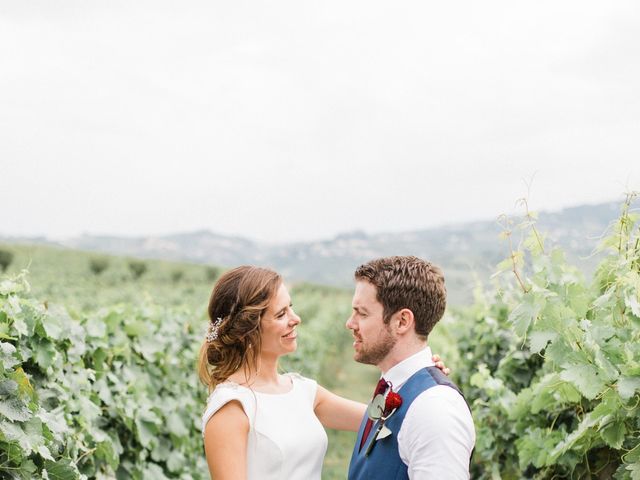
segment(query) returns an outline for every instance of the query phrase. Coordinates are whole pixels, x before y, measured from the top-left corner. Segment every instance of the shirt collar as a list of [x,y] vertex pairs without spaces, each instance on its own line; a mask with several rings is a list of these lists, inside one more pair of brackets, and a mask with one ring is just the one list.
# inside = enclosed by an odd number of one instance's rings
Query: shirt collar
[[386,381],[391,383],[394,391],[397,391],[414,373],[423,368],[436,365],[435,364],[432,359],[432,352],[429,346],[428,346],[423,349],[395,365],[382,375]]

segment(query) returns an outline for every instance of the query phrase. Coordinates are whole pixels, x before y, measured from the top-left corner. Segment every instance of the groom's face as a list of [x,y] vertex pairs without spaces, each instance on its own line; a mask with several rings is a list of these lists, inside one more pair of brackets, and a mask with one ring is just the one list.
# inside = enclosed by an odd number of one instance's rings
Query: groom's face
[[354,359],[361,363],[377,365],[387,356],[395,344],[396,340],[388,324],[383,322],[383,305],[377,300],[377,288],[367,280],[356,281],[355,291],[352,302],[352,313],[345,326],[351,330],[354,337]]

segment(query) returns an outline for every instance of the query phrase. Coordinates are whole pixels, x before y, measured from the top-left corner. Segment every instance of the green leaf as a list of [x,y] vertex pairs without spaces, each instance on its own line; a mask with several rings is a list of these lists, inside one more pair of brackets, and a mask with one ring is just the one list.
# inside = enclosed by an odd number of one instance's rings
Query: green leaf
[[632,312],[635,316],[640,318],[640,303],[638,302],[637,293],[634,295],[630,295],[625,297],[625,304]]
[[0,401],[0,415],[12,421],[23,422],[31,418],[32,414],[31,412],[21,399],[16,397],[11,397]]
[[531,323],[535,320],[542,306],[527,301],[519,304],[511,313],[509,316],[509,321],[513,323],[516,334],[521,337],[525,336]]
[[55,357],[57,353],[53,344],[47,340],[43,340],[36,345],[35,350],[35,359],[38,364],[44,369],[46,369],[53,365]]
[[597,418],[591,414],[587,414],[580,423],[576,429],[572,432],[563,440],[556,445],[549,455],[549,460],[553,462],[557,460],[558,457],[568,451],[578,442],[593,433],[592,427],[597,423]]
[[4,367],[6,369],[10,369],[19,364],[20,363],[15,357],[16,349],[13,345],[8,343],[0,342],[0,362]]
[[636,391],[640,388],[640,377],[622,377],[618,380],[617,385],[618,393],[623,400],[628,400],[634,396]]
[[44,467],[46,470],[50,480],[75,480],[79,479],[79,475],[76,469],[73,467],[70,459],[63,459],[55,462],[49,460],[45,461]]
[[46,446],[42,445],[37,448],[38,455],[39,454],[43,459],[52,461],[54,460],[49,450]]
[[564,380],[574,385],[586,399],[593,399],[605,388],[605,383],[599,375],[597,370],[592,364],[583,364],[570,366],[561,372],[560,377]]
[[147,335],[149,330],[147,322],[136,320],[126,324],[125,323],[124,330],[129,336],[137,337]]
[[602,437],[606,444],[613,448],[617,450],[621,448],[625,438],[627,431],[624,422],[619,420],[617,421],[612,421],[605,427],[600,432]]
[[119,462],[119,458],[115,451],[113,444],[110,439],[106,439],[98,444],[96,448],[96,456],[104,460],[114,471],[118,468]]
[[529,335],[530,348],[532,352],[537,353],[539,352],[547,346],[548,342],[555,340],[557,337],[557,333],[548,331],[534,331]]
[[29,437],[21,427],[20,424],[11,423],[11,422],[2,421],[0,424],[0,431],[8,441],[18,443],[27,456],[32,452],[32,446],[29,440]]
[[18,318],[14,318],[13,325],[14,330],[18,333],[19,336],[27,336],[29,332],[28,329],[27,324],[21,318],[17,317]]
[[149,448],[154,441],[157,434],[158,433],[156,425],[150,422],[137,419],[135,421],[136,429],[140,443],[146,448]]
[[166,419],[166,423],[168,431],[173,434],[180,437],[185,436],[189,434],[189,430],[185,425],[183,421],[184,416],[179,416],[176,412],[172,412]]
[[15,381],[8,379],[0,381],[0,397],[4,397],[8,396],[12,394],[18,390],[18,385]]

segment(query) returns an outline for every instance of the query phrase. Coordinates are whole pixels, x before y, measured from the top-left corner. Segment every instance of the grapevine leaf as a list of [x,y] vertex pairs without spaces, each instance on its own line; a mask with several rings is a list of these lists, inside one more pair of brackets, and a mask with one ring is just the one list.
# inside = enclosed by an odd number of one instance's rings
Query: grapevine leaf
[[605,383],[599,375],[597,370],[592,364],[583,364],[579,365],[572,365],[562,371],[560,375],[562,379],[574,385],[586,399],[594,399],[605,386]]
[[6,312],[11,316],[16,316],[20,314],[22,310],[19,297],[10,294],[7,300],[7,305]]
[[50,460],[46,460],[44,466],[48,474],[50,480],[75,480],[79,478],[79,476],[76,469],[74,469],[71,463],[70,459],[63,459],[55,462]]
[[640,318],[640,304],[638,301],[637,295],[629,295],[625,297],[625,304],[632,312],[635,316]]
[[40,456],[46,460],[50,460],[52,461],[54,460],[49,450],[46,446],[42,445],[37,448],[37,452],[41,455]]
[[35,401],[36,395],[33,387],[30,382],[28,377],[24,371],[21,367],[20,367],[10,374],[11,379],[17,383],[20,395],[24,395],[28,396],[31,400]]
[[624,400],[628,400],[634,396],[636,391],[640,388],[640,377],[621,377],[617,384],[619,396]]
[[18,443],[26,455],[30,454],[32,450],[32,446],[30,442],[29,437],[21,427],[20,424],[3,421],[4,422],[0,422],[0,431],[8,441]]
[[7,380],[0,381],[0,397],[5,397],[17,391],[18,387],[18,384],[14,381],[9,379],[5,379]]
[[24,320],[18,317],[15,317],[13,323],[13,327],[16,332],[17,332],[19,336],[26,336],[29,334],[28,327]]
[[640,462],[639,462],[626,466],[626,470],[627,470],[631,472],[630,476],[631,480],[640,480]]
[[555,340],[557,337],[557,333],[553,332],[545,331],[535,331],[531,333],[529,338],[530,342],[530,348],[532,352],[537,353],[539,352],[547,346],[548,342]]
[[52,343],[46,341],[42,341],[36,346],[35,353],[35,359],[38,364],[44,369],[49,368],[53,363],[56,355],[56,351]]
[[119,463],[119,459],[114,449],[113,444],[110,439],[106,439],[98,444],[96,451],[96,456],[105,460],[113,470],[117,469]]
[[16,365],[20,363],[15,357],[16,348],[10,343],[0,342],[0,362],[4,367],[6,369],[11,369]]
[[32,414],[22,400],[16,397],[11,397],[4,400],[0,400],[0,415],[5,417],[12,421],[23,422],[31,418]]
[[187,427],[184,425],[183,418],[173,411],[167,418],[166,420],[168,431],[173,434],[180,437],[188,435],[189,431]]
[[136,419],[135,421],[138,438],[141,444],[146,448],[150,447],[155,438],[157,434],[157,427],[152,423],[144,420]]
[[158,465],[154,463],[148,463],[143,473],[143,478],[152,478],[155,480],[169,480],[164,473],[163,469]]
[[558,443],[549,455],[549,461],[555,461],[561,455],[570,450],[578,441],[582,439],[590,433],[593,426],[597,423],[598,419],[592,414],[588,414],[583,419],[575,430],[568,435],[565,439]]
[[520,303],[509,315],[509,321],[513,323],[516,334],[521,337],[525,336],[531,323],[535,320],[542,306],[529,302]]
[[627,432],[625,424],[619,420],[617,421],[613,421],[608,425],[601,430],[601,435],[606,444],[615,449],[620,449],[624,441],[626,432]]
[[41,319],[43,328],[45,332],[47,337],[53,340],[58,340],[61,338],[63,329],[58,317],[53,315],[48,315]]

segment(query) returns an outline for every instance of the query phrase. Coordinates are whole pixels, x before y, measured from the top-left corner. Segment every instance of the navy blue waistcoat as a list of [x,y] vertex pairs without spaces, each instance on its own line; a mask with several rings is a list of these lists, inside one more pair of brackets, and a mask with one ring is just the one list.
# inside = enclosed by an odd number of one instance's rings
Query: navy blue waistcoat
[[397,436],[407,411],[412,402],[424,391],[436,385],[445,385],[455,389],[462,395],[458,387],[454,384],[436,367],[425,367],[411,376],[398,392],[402,398],[402,404],[384,424],[393,432],[387,437],[377,440],[369,455],[365,456],[369,444],[374,441],[374,437],[378,426],[378,421],[374,424],[362,450],[359,449],[364,428],[368,417],[366,413],[361,424],[350,462],[348,480],[373,480],[377,479],[392,480],[408,479],[408,468],[401,460],[398,449]]

